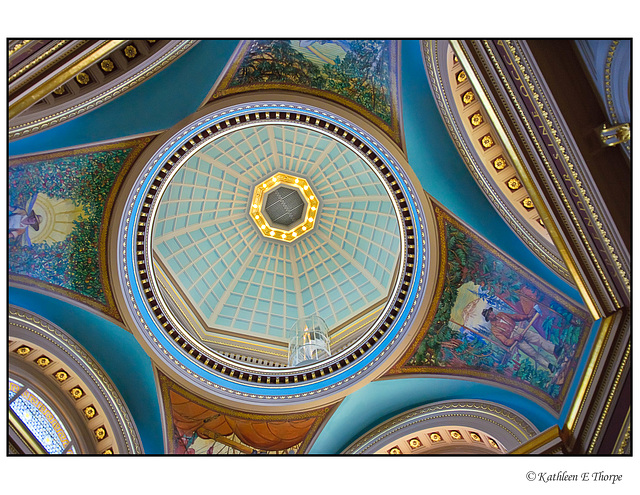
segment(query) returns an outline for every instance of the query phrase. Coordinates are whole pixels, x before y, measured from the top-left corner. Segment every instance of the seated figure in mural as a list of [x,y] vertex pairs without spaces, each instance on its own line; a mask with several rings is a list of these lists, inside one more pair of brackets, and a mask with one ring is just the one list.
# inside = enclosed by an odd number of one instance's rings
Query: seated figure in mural
[[32,210],[28,212],[22,208],[9,206],[9,217],[8,221],[9,227],[9,234],[8,232],[9,239],[16,239],[26,233],[29,227],[33,228],[33,229],[38,232],[42,217],[38,215]]
[[[530,357],[538,364],[548,369],[553,372],[557,369],[557,365],[551,362],[540,352],[540,348],[545,351],[550,355],[556,358],[560,355],[562,349],[562,345],[555,345],[550,341],[541,336],[532,326],[531,324],[536,314],[536,310],[526,315],[522,314],[512,314],[501,312],[495,313],[492,307],[488,307],[482,311],[482,315],[491,325],[491,331],[502,344],[509,348],[517,348]],[[520,322],[528,322],[530,323],[523,326]]]

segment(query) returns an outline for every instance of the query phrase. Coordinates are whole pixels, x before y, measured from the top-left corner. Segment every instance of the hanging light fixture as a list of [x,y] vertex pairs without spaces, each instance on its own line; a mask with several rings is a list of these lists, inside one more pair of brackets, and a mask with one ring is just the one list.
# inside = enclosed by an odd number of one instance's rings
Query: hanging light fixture
[[330,350],[330,343],[328,326],[322,318],[317,315],[312,315],[297,320],[291,328],[289,332],[289,351],[288,366],[299,366],[327,359],[331,355]]

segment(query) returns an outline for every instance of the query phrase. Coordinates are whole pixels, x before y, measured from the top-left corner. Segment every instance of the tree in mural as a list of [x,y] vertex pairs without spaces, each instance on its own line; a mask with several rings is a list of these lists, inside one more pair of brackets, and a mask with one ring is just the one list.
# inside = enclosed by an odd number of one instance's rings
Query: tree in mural
[[290,40],[255,40],[250,44],[233,77],[229,84],[230,87],[247,85],[283,83],[309,87],[313,89],[333,92],[362,106],[390,125],[392,104],[390,87],[389,42],[376,40],[303,40],[308,42],[304,46],[320,43],[337,43],[346,51],[345,56],[320,66],[292,46]]
[[[570,371],[576,365],[576,353],[587,322],[558,301],[556,296],[519,272],[498,256],[484,247],[461,229],[449,223],[445,223],[446,261],[446,274],[435,316],[423,339],[407,364],[414,366],[466,369],[499,374],[517,381],[522,381],[546,392],[552,397],[557,397]],[[498,325],[496,315],[501,315]]]
[[391,120],[391,97],[389,88],[390,84],[389,47],[387,43],[376,40],[350,40],[350,49],[342,60],[336,65],[325,65],[325,71],[328,77],[325,89],[339,94],[352,100],[378,116],[389,124]]
[[100,235],[105,204],[118,174],[131,149],[121,149],[11,166],[9,170],[8,188],[10,205],[23,205],[36,194],[41,193],[56,199],[68,199],[83,210],[82,218],[74,221],[74,228],[64,240],[55,242],[45,241],[26,246],[17,240],[8,242],[9,272],[30,277],[76,291],[102,303],[106,302],[100,277],[99,255]]
[[230,86],[237,86],[262,83],[286,83],[302,85],[313,87],[324,87],[323,75],[319,68],[290,46],[290,42],[285,40],[257,40],[252,42],[246,55],[241,62]]

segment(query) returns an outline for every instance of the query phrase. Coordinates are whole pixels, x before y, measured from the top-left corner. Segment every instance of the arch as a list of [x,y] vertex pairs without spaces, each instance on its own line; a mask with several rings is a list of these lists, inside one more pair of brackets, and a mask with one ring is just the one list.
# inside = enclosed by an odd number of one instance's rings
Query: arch
[[[201,389],[239,407],[294,410],[334,402],[347,393],[380,375],[410,340],[424,316],[425,306],[420,303],[429,298],[435,285],[433,267],[437,254],[430,234],[434,219],[431,205],[402,154],[391,140],[358,115],[319,99],[275,92],[256,102],[245,95],[227,99],[205,107],[164,134],[156,145],[142,153],[128,178],[116,203],[121,221],[119,231],[114,230],[110,242],[111,256],[117,257],[117,263],[111,263],[113,280],[118,279],[123,290],[117,305],[139,341],[164,372],[193,389]],[[176,171],[200,149],[221,136],[227,136],[231,131],[278,122],[304,128],[340,142],[363,160],[386,188],[401,230],[400,266],[394,275],[391,292],[379,317],[368,332],[327,361],[291,370],[280,368],[268,370],[215,353],[180,328],[180,324],[165,309],[162,300],[156,296],[156,280],[149,248],[158,201]]]
[[343,454],[383,454],[468,453],[506,453],[525,443],[539,433],[536,427],[524,417],[512,410],[494,402],[471,400],[453,400],[438,402],[415,408],[397,415],[366,433],[344,450]]
[[141,454],[143,450],[138,432],[127,406],[113,383],[101,367],[79,343],[63,330],[30,311],[11,305],[9,309],[9,361],[13,377],[36,392],[53,410],[69,428],[71,437],[76,440],[79,453],[88,454]]

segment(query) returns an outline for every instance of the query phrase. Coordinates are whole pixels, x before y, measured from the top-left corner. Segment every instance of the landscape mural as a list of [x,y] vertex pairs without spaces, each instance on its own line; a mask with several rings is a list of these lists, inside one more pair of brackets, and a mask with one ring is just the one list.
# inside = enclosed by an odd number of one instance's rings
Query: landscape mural
[[586,310],[519,266],[440,208],[436,207],[441,247],[440,279],[435,300],[421,334],[405,357],[402,365],[396,372],[418,372],[473,376],[515,387],[533,395],[559,412],[593,321]]
[[108,220],[118,186],[132,163],[149,141],[148,137],[119,143],[112,143],[79,150],[72,150],[10,160],[8,172],[8,268],[11,282],[33,284],[59,292],[97,308],[119,320],[108,282],[105,251]]
[[398,110],[398,42],[394,40],[250,40],[241,42],[228,71],[210,99],[228,94],[257,89],[293,89],[335,100],[362,113],[384,129],[397,144],[402,145],[400,138]]

